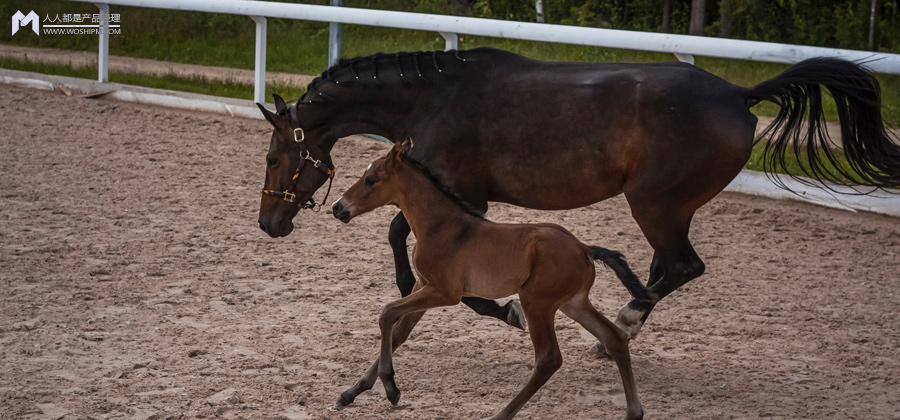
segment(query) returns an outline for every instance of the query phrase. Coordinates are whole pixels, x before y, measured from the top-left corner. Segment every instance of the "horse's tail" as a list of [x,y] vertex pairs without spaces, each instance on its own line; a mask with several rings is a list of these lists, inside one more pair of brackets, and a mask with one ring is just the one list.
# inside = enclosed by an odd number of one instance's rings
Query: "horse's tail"
[[626,261],[624,255],[619,252],[595,246],[590,246],[592,253],[592,259],[598,260],[611,269],[612,269],[622,283],[627,289],[635,300],[654,303],[659,299],[654,299],[654,294],[644,286],[638,278],[633,272]]
[[[799,62],[774,78],[746,90],[747,102],[749,107],[764,100],[771,101],[781,108],[776,118],[759,137],[769,139],[766,145],[764,168],[778,185],[785,187],[778,177],[777,172],[786,172],[787,151],[791,151],[801,163],[800,168],[805,175],[820,182],[811,185],[828,188],[822,181],[828,181],[842,185],[860,184],[880,188],[900,188],[900,145],[895,137],[886,130],[881,117],[881,92],[879,82],[869,71],[857,64],[836,58],[815,58]],[[843,152],[836,150],[826,130],[822,104],[822,85],[828,90],[835,101],[839,118]],[[790,175],[795,179],[809,185],[809,181]],[[847,165],[841,165],[840,154],[845,158]]]

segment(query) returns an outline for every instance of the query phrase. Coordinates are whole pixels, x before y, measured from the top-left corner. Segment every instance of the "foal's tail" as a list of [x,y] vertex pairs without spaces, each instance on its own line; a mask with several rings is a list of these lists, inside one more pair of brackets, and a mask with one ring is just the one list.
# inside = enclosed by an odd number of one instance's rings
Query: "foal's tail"
[[622,283],[627,289],[634,299],[644,302],[654,303],[659,300],[654,298],[654,294],[646,288],[632,271],[625,260],[624,255],[619,252],[595,246],[590,246],[592,253],[592,259],[598,260],[611,269],[612,269]]
[[[774,122],[760,135],[759,139],[767,138],[764,168],[779,186],[786,187],[775,172],[786,173],[789,151],[800,163],[800,168],[805,175],[820,182],[812,184],[808,181],[791,175],[795,179],[806,184],[830,189],[822,180],[844,185],[861,184],[879,189],[900,187],[900,144],[895,136],[886,130],[881,117],[881,90],[878,81],[869,71],[857,64],[837,58],[814,58],[796,64],[774,78],[748,89],[746,94],[748,107],[765,100],[772,102],[781,108]],[[826,131],[822,103],[822,85],[826,88],[834,100],[839,118],[843,152],[834,149],[835,144]],[[840,160],[846,160],[847,166],[841,164]]]

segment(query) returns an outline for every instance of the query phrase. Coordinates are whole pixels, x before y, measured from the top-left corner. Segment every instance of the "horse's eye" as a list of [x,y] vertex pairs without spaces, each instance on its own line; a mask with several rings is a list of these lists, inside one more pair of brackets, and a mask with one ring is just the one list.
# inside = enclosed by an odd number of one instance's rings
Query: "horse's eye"
[[378,178],[373,175],[369,175],[371,176],[366,177],[365,181],[364,181],[366,186],[371,188],[374,184],[378,182]]
[[273,167],[277,165],[278,161],[278,159],[276,158],[268,158],[266,159],[268,167]]

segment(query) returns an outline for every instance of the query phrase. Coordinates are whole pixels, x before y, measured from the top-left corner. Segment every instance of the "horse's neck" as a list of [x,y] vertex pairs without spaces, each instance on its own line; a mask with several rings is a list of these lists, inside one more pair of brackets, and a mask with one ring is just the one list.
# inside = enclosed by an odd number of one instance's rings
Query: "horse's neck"
[[[397,130],[400,121],[395,117],[380,111],[386,108],[378,105],[374,106],[367,104],[356,104],[342,105],[340,109],[329,116],[327,124],[334,137],[341,138],[361,134],[374,134],[393,139],[398,135]],[[395,104],[385,104],[384,106],[390,106]]]
[[400,190],[396,201],[409,223],[412,231],[418,241],[436,236],[455,235],[457,231],[464,228],[474,221],[475,217],[467,213],[456,203],[439,191],[425,175],[409,165],[403,165],[404,170],[397,175],[401,180]]

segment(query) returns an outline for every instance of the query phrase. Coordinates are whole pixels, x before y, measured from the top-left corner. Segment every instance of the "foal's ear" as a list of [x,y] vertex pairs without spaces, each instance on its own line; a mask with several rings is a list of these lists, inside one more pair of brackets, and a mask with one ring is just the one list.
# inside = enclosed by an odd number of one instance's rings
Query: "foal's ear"
[[274,101],[276,109],[276,113],[281,114],[282,112],[286,107],[285,100],[277,94],[273,94]]
[[389,161],[395,162],[399,162],[402,158],[403,150],[403,145],[399,142],[395,142],[389,154]]

